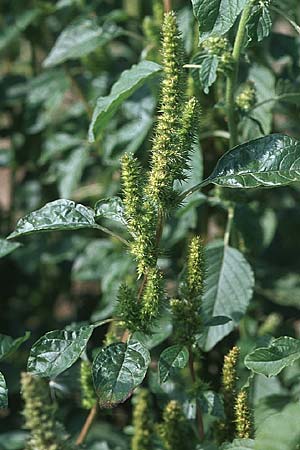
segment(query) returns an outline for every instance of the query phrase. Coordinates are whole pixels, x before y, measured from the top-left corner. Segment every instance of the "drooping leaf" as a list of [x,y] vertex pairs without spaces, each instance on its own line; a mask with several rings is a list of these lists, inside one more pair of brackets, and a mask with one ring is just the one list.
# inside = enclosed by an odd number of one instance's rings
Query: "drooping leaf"
[[161,353],[158,364],[159,381],[161,383],[165,382],[168,378],[173,369],[183,368],[187,365],[189,357],[189,352],[187,348],[181,345],[174,345],[167,348]]
[[148,80],[157,74],[162,70],[161,66],[153,62],[144,60],[122,73],[118,81],[113,86],[109,95],[105,97],[98,98],[89,130],[89,140],[93,142],[104,128],[115,113],[119,106],[132,94]]
[[11,356],[24,342],[28,340],[30,336],[30,331],[26,332],[24,336],[15,339],[10,336],[2,334],[0,334],[0,361]]
[[106,24],[102,27],[98,26],[95,20],[89,18],[85,18],[70,24],[59,36],[50,53],[43,63],[44,67],[52,67],[67,61],[65,60],[80,58],[92,52],[97,48],[106,44],[111,40],[121,35],[122,34],[122,30],[114,24]]
[[124,208],[122,200],[118,197],[113,197],[111,198],[101,199],[96,203],[95,208],[95,215],[97,220],[103,218],[112,220],[120,223],[124,225],[127,223],[124,216]]
[[299,425],[300,421],[300,402],[296,403],[289,403],[284,409],[277,413],[272,414],[265,420],[258,424],[258,427],[256,433],[255,446],[255,450],[297,450],[300,440],[300,429]]
[[212,35],[223,35],[231,28],[245,5],[247,0],[192,0],[194,14],[199,23],[199,32],[200,42]]
[[300,142],[294,138],[285,135],[277,134],[273,134],[268,136],[253,140],[237,146],[223,155],[219,160],[214,170],[206,181],[221,186],[237,188],[275,187],[289,184],[294,181],[300,181]]
[[256,349],[245,357],[245,365],[254,372],[260,374],[270,377],[279,374],[284,368],[293,364],[296,360],[300,358],[300,340],[289,337],[281,337],[272,341],[269,347],[262,347]]
[[259,42],[261,41],[269,35],[272,27],[272,19],[269,11],[267,7],[263,7],[261,16],[259,19],[257,29],[257,38]]
[[74,364],[84,350],[93,331],[93,326],[85,326],[75,330],[56,330],[48,332],[37,341],[31,349],[28,361],[28,371],[41,377],[54,378]]
[[10,242],[5,239],[0,238],[0,258],[2,258],[5,256],[6,256],[14,251],[18,248],[19,248],[21,244],[16,242]]
[[2,373],[0,371],[0,409],[2,409],[7,408],[8,404],[8,393],[6,385],[5,379]]
[[205,94],[208,94],[210,86],[216,81],[217,75],[217,71],[219,60],[217,56],[215,55],[210,55],[206,57],[205,58],[201,64],[201,68],[199,70],[199,76],[202,87]]
[[95,221],[95,214],[93,210],[82,205],[66,199],[61,199],[46,204],[44,207],[25,216],[18,221],[14,232],[10,234],[9,239],[37,232],[56,230],[71,230],[85,228],[99,228]]
[[221,450],[252,450],[257,447],[255,447],[255,441],[251,439],[237,439],[232,442],[233,443],[228,443],[224,444],[221,448]]
[[211,349],[221,340],[233,330],[245,313],[252,296],[254,281],[253,273],[250,266],[244,257],[239,251],[228,246],[224,246],[222,242],[217,241],[208,246],[206,253],[206,262],[207,268],[206,281],[202,305],[202,311],[206,321],[216,316],[226,316],[233,320],[223,325],[210,327],[205,332],[201,339],[201,344],[207,352]]
[[135,388],[143,381],[150,362],[150,355],[148,350],[138,341],[130,340],[127,344],[123,343],[114,343],[102,349],[96,357],[93,363],[93,381],[100,405],[100,407],[109,408],[125,401],[132,393]]

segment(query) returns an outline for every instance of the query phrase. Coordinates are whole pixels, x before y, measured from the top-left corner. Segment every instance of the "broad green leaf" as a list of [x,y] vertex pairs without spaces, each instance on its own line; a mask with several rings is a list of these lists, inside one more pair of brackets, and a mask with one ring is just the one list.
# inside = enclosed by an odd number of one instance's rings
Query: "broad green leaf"
[[105,408],[110,408],[126,400],[137,386],[142,383],[148,368],[150,361],[150,356],[149,352],[142,344],[137,341],[130,340],[127,344],[123,343],[114,343],[100,350],[93,363],[93,378],[94,384],[99,401],[100,407]]
[[58,187],[59,193],[62,198],[71,197],[78,185],[82,176],[84,170],[88,162],[89,156],[88,149],[85,147],[81,147],[73,150],[67,159],[62,160],[64,161],[59,161],[57,168],[58,178]]
[[89,140],[93,142],[111,119],[120,105],[132,94],[148,80],[157,74],[162,70],[161,66],[153,62],[144,60],[122,73],[118,81],[113,86],[109,95],[105,97],[98,98],[89,130]]
[[14,40],[18,38],[21,33],[37,18],[40,13],[40,10],[36,8],[37,9],[30,9],[28,10],[24,9],[24,13],[17,17],[15,23],[5,27],[3,27],[4,31],[0,35],[0,51],[2,51],[11,44]]
[[199,76],[202,87],[205,94],[209,94],[209,87],[216,81],[217,75],[218,61],[219,63],[218,57],[215,55],[211,55],[206,57],[205,58],[201,64],[201,67],[199,71]]
[[251,370],[256,373],[268,376],[274,376],[280,373],[284,368],[293,364],[296,360],[300,358],[300,340],[289,337],[280,337],[280,338],[273,340],[269,346],[256,349],[245,357],[245,365]]
[[57,330],[48,332],[37,341],[31,349],[28,361],[28,371],[41,377],[54,378],[74,364],[84,350],[93,331],[93,326],[85,326],[75,330]]
[[21,244],[16,242],[14,243],[9,241],[5,239],[0,238],[0,258],[2,258],[5,256],[6,256],[14,251],[18,248],[19,248]]
[[233,330],[245,313],[252,296],[254,284],[254,277],[250,266],[244,257],[239,251],[228,246],[224,246],[222,242],[216,242],[208,246],[206,253],[206,261],[207,271],[205,288],[202,305],[202,310],[204,317],[208,320],[216,316],[225,316],[231,318],[231,322],[218,326],[209,327],[202,338],[201,343],[206,351],[210,350],[221,340]]
[[96,203],[95,208],[95,215],[97,220],[102,218],[112,220],[120,223],[124,225],[127,223],[124,216],[124,208],[122,200],[118,197],[113,197],[111,198],[101,199]]
[[18,221],[14,232],[10,234],[9,239],[37,232],[56,230],[71,230],[85,228],[99,228],[95,221],[95,214],[93,210],[82,205],[66,199],[61,199],[48,203],[42,208],[27,215]]
[[24,342],[28,340],[30,336],[30,332],[26,332],[24,336],[15,339],[10,336],[4,335],[5,334],[0,334],[0,361],[11,356]]
[[57,133],[47,139],[44,145],[41,156],[39,159],[38,163],[42,165],[50,162],[62,153],[72,148],[73,147],[77,147],[84,142],[78,136],[65,133]]
[[167,348],[161,353],[158,364],[159,380],[161,384],[166,381],[171,373],[173,369],[183,368],[187,365],[189,357],[189,353],[188,349],[184,346],[180,345],[174,345]]
[[197,396],[197,400],[200,404],[202,412],[208,414],[212,416],[217,417],[224,419],[225,419],[225,416],[223,403],[221,398],[220,395],[212,391],[206,391]]
[[223,35],[233,26],[238,16],[245,5],[247,0],[192,0],[194,14],[199,23],[199,32],[200,42],[212,35]]
[[66,61],[66,60],[80,58],[92,52],[97,48],[106,44],[111,40],[121,35],[122,34],[122,30],[114,24],[106,24],[101,27],[98,26],[94,19],[86,18],[70,24],[59,36],[50,53],[43,63],[44,67],[51,67]]
[[22,450],[24,449],[29,436],[29,433],[24,431],[18,430],[13,430],[2,433],[0,433],[0,446],[1,450]]
[[233,443],[228,443],[224,444],[221,448],[221,450],[252,450],[256,447],[254,447],[255,441],[251,439],[237,439],[232,442]]
[[0,409],[2,409],[7,408],[8,404],[8,394],[5,380],[3,375],[0,371]]
[[273,414],[261,423],[259,424],[257,429],[254,450],[296,450],[299,448],[300,438],[300,429],[299,425],[300,421],[300,402],[287,405],[284,409],[277,413]]
[[253,140],[237,146],[223,155],[219,160],[213,172],[206,181],[221,186],[237,188],[275,187],[289,184],[294,181],[300,181],[300,142],[289,136],[278,134],[273,134],[268,136]]

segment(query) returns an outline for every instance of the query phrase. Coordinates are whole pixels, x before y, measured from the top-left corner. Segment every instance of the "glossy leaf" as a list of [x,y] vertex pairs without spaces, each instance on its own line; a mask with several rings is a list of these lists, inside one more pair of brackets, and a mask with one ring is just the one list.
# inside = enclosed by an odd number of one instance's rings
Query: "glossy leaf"
[[10,336],[2,334],[0,334],[0,361],[11,356],[24,342],[28,340],[30,336],[30,332],[26,332],[24,336],[15,339]]
[[150,355],[148,350],[138,341],[130,340],[127,344],[123,343],[114,343],[100,350],[93,363],[93,379],[100,406],[103,408],[110,408],[126,400],[131,395],[133,391],[143,380],[146,374],[150,360]]
[[237,188],[275,187],[289,184],[294,181],[300,181],[300,142],[293,138],[285,135],[277,134],[273,134],[268,136],[253,140],[240,145],[227,152],[221,157],[212,173],[206,181],[221,186]]
[[254,284],[254,277],[250,266],[244,257],[239,251],[228,246],[224,246],[222,242],[216,242],[208,246],[206,253],[206,259],[207,269],[206,282],[202,305],[202,309],[206,322],[216,316],[225,316],[233,320],[223,325],[210,327],[204,334],[203,348],[207,351],[211,349],[221,340],[233,330],[245,313],[252,296]]
[[8,255],[13,252],[18,248],[19,248],[21,244],[16,242],[9,242],[8,240],[0,238],[0,258],[2,258]]
[[26,332],[24,336],[15,339],[10,336],[4,334],[0,334],[0,361],[10,357],[22,344],[23,343],[28,340],[30,336],[30,332]]
[[31,213],[20,219],[17,223],[15,231],[8,237],[9,239],[37,232],[56,230],[71,230],[85,228],[99,228],[95,221],[95,214],[93,210],[82,205],[66,199],[61,199],[48,203],[40,209]]
[[251,439],[235,439],[232,443],[228,443],[224,444],[221,448],[221,450],[252,450],[254,449],[255,441]]
[[122,34],[122,30],[114,24],[107,24],[102,27],[98,26],[94,19],[86,18],[70,24],[59,36],[50,53],[43,63],[44,67],[51,67],[66,61],[66,60],[80,58],[92,52],[97,48],[106,44],[111,40],[121,35]]
[[113,86],[109,95],[105,97],[98,98],[96,106],[90,126],[89,133],[89,140],[93,142],[111,119],[120,105],[131,95],[148,80],[157,74],[162,70],[161,66],[153,62],[144,60],[128,69],[128,70],[123,71],[119,79]]
[[291,403],[279,412],[276,412],[272,414],[261,423],[259,423],[256,431],[255,450],[297,450],[300,440],[300,429],[299,425],[300,421],[300,402],[295,403]]
[[84,350],[93,331],[93,326],[85,326],[75,330],[57,330],[48,332],[37,341],[32,347],[28,361],[28,371],[41,377],[55,378],[56,377],[74,364]]
[[201,67],[199,71],[199,76],[202,87],[205,94],[208,94],[210,86],[216,81],[217,75],[218,61],[219,63],[218,57],[215,55],[210,55],[205,58],[201,64]]
[[245,5],[247,0],[192,0],[194,14],[199,23],[199,30],[200,42],[212,35],[221,35],[226,33],[233,25]]
[[0,371],[0,409],[2,409],[7,408],[8,404],[8,394],[5,379],[2,373]]
[[245,357],[245,365],[254,372],[260,374],[270,377],[271,376],[275,376],[281,372],[285,367],[290,366],[298,359],[300,358],[300,340],[289,337],[281,337],[272,341],[269,347],[262,347],[256,349]]
[[97,220],[103,218],[115,221],[125,225],[126,221],[124,215],[124,208],[122,200],[118,197],[114,197],[110,198],[102,199],[97,202],[95,206],[95,215]]
[[183,368],[187,365],[189,357],[189,353],[187,348],[181,345],[174,345],[167,348],[161,353],[158,364],[159,380],[161,384],[166,381],[171,373],[173,369]]

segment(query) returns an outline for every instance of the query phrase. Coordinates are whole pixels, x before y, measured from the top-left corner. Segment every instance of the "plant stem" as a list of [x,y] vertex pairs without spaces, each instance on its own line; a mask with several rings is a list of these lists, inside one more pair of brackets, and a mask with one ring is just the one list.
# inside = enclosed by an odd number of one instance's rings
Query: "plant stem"
[[171,11],[172,9],[172,4],[171,0],[163,0],[164,4],[164,9],[165,13],[167,13]]
[[98,404],[96,403],[90,411],[88,416],[84,424],[76,441],[76,445],[81,445],[84,441],[89,431],[92,424],[96,417],[98,409]]
[[227,246],[229,245],[230,235],[234,217],[234,212],[235,210],[233,206],[229,206],[228,211],[228,215],[226,228],[224,236],[224,245]]
[[129,242],[117,234],[107,228],[97,224],[95,228],[96,228],[105,233],[117,239],[121,242],[127,246],[129,246]]
[[[200,439],[203,440],[204,438],[204,429],[202,413],[196,399],[196,416],[198,431]],[[191,347],[189,350],[189,368],[191,376],[193,383],[197,382],[196,381],[196,376],[194,368],[194,361],[192,349]]]
[[226,85],[226,95],[225,99],[227,112],[228,124],[229,131],[230,135],[230,147],[232,148],[238,144],[237,125],[237,120],[235,110],[235,94],[238,75],[239,62],[244,42],[246,30],[246,26],[251,14],[253,4],[255,0],[249,0],[244,9],[242,13],[237,32],[235,40],[232,54],[233,62],[233,69],[227,78]]

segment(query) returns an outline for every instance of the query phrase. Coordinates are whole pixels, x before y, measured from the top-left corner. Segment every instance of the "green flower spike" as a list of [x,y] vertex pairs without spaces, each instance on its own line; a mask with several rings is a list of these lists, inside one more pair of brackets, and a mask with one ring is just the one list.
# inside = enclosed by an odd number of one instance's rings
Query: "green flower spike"
[[138,391],[134,398],[133,418],[133,422],[134,434],[132,439],[132,443],[131,450],[153,450],[153,427],[154,429],[153,420],[150,411],[151,411],[150,398],[149,392],[144,388],[138,390]]
[[162,282],[163,280],[162,273],[156,269],[152,269],[148,271],[146,284],[142,298],[141,313],[142,321],[144,325],[144,329],[146,329],[152,325],[154,320],[157,319],[158,315],[161,308],[163,296],[163,291]]
[[189,246],[189,250],[187,262],[187,273],[186,280],[188,292],[189,297],[192,299],[203,295],[205,272],[205,263],[204,244],[200,236],[196,236],[192,238]]
[[91,364],[87,361],[81,361],[80,374],[81,396],[81,402],[84,409],[90,410],[94,406],[96,402],[96,398],[92,379]]
[[176,401],[172,399],[167,405],[164,410],[163,415],[163,423],[158,426],[158,432],[163,443],[165,450],[176,450],[189,449],[190,447],[191,438],[187,420],[184,415],[180,404]]
[[252,427],[251,420],[251,416],[248,404],[248,392],[244,389],[239,392],[237,396],[235,404],[235,414],[236,434],[236,438],[244,439],[248,439],[252,437],[252,432],[251,434]]

